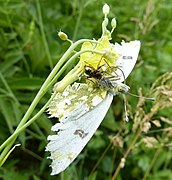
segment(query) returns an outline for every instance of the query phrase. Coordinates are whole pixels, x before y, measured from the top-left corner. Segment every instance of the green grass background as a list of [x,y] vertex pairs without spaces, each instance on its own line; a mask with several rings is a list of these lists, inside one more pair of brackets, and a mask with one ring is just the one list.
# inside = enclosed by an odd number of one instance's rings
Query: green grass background
[[[150,89],[152,85],[158,78],[164,74],[172,71],[172,2],[168,0],[99,0],[1,0],[0,3],[0,143],[4,142],[14,131],[36,94],[42,84],[56,63],[69,46],[69,43],[60,41],[56,33],[61,30],[68,34],[69,38],[74,41],[83,38],[98,39],[101,35],[101,25],[103,18],[102,9],[103,3],[108,3],[111,9],[109,16],[110,20],[115,16],[117,20],[117,27],[112,36],[112,43],[117,42],[134,40],[139,39],[142,45],[137,63],[134,70],[127,80],[127,84],[131,87],[131,92],[138,94],[138,89],[142,87],[142,93],[151,97],[155,95]],[[46,112],[33,124],[20,135],[16,143],[21,143],[22,145],[16,148],[2,168],[0,170],[0,179],[9,180],[13,179],[18,180],[27,180],[32,179],[36,180],[71,179],[78,180],[88,178],[92,180],[97,179],[111,179],[121,159],[129,147],[135,135],[133,128],[133,119],[142,118],[156,105],[146,101],[142,109],[145,114],[138,110],[138,99],[127,96],[129,102],[128,107],[130,111],[130,121],[126,124],[122,115],[124,110],[123,101],[120,95],[119,97],[115,97],[112,105],[104,121],[87,146],[71,166],[63,173],[54,177],[49,176],[51,170],[49,166],[51,162],[47,159],[48,153],[44,151],[47,142],[46,138],[51,133],[50,128],[57,120],[48,119]],[[167,122],[161,122],[161,127],[152,126],[148,133],[143,132],[133,147],[126,161],[125,167],[119,172],[117,179],[151,179],[158,180],[167,179],[172,180],[172,140],[172,109],[172,104],[162,109],[157,110],[151,118],[160,121],[163,117]],[[166,99],[162,97],[158,99],[160,103],[165,103],[172,98],[171,92],[172,82],[161,79],[159,83],[168,90]],[[144,136],[150,136],[158,139],[158,144],[149,149],[143,142]],[[35,110],[35,113],[46,103],[51,94],[51,88],[41,101]],[[111,143],[109,136],[114,137],[118,135],[116,140]],[[59,78],[61,79],[72,67],[72,66]],[[171,128],[171,131],[165,131],[166,128]]]

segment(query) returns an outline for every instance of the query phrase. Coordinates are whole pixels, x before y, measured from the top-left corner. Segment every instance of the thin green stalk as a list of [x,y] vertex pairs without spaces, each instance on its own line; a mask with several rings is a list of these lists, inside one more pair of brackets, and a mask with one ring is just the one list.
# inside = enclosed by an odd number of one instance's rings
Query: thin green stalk
[[[6,15],[8,23],[9,23],[9,26],[11,30],[11,34],[15,33],[13,26],[11,22],[11,20],[8,12],[6,11],[4,11],[5,16]],[[30,71],[29,66],[25,57],[23,53],[20,54],[22,54],[22,58],[26,68],[26,71],[29,75],[30,77]],[[22,51],[22,47],[21,47],[19,42],[16,36],[15,35],[14,40],[16,43],[18,47],[19,51]],[[9,2],[10,1],[6,1],[6,8],[7,6]]]
[[58,73],[53,79],[50,84],[51,87],[55,82],[56,82],[58,78],[70,64],[71,62],[72,64],[72,61],[76,59],[78,57],[80,57],[78,56],[86,52],[91,52],[99,54],[103,54],[101,55],[105,54],[103,52],[92,50],[86,49],[78,52],[69,59],[65,65],[64,63],[64,65],[60,70]]
[[151,162],[150,163],[150,164],[147,170],[144,175],[143,180],[146,180],[152,168],[155,163],[155,162],[157,159],[161,151],[161,147],[160,149],[158,149],[154,155],[154,156]]
[[[43,96],[46,93],[45,88],[46,86],[51,80],[55,75],[58,70],[66,59],[71,53],[71,52],[75,47],[74,43],[72,47],[71,45],[68,50],[62,57],[60,61],[59,61],[51,72],[46,80],[40,89],[35,98],[28,109],[26,113],[19,124],[14,133],[18,131],[25,123],[29,118],[31,114],[35,108],[39,101]],[[18,136],[14,136],[10,142],[9,140],[7,145],[4,149],[0,156],[0,166],[5,162],[4,160],[8,154],[8,153],[14,142],[17,137]]]
[[15,146],[8,151],[7,150],[6,154],[0,163],[0,166],[4,164],[4,163],[8,157],[12,152],[15,148],[15,147],[20,146],[20,144],[16,144]]
[[[48,101],[34,117],[33,117],[26,123],[20,128],[13,133],[0,147],[0,150],[4,148],[7,144],[12,142],[15,141],[15,140],[20,133],[35,121],[46,109],[49,104],[56,94],[54,93]],[[2,166],[4,162],[3,160],[6,152],[6,150],[4,154],[2,153],[4,155],[1,160],[1,157],[0,159],[0,163],[1,161],[0,166]]]
[[40,5],[39,0],[36,0],[36,5],[38,14],[39,22],[40,29],[41,33],[44,46],[45,50],[45,52],[47,56],[49,63],[51,69],[53,69],[53,65],[49,49],[47,40],[46,39],[44,29],[42,17]]
[[[83,40],[79,40],[71,45],[59,61],[49,75],[38,92],[35,98],[32,102],[30,106],[19,124],[14,133],[18,131],[26,122],[29,118],[36,106],[39,102],[40,100],[44,95],[47,92],[48,88],[46,88],[50,83],[52,79],[53,79],[57,72],[70,55],[71,55],[76,47],[80,44],[85,42],[100,43],[93,40],[81,39]],[[2,146],[0,150],[4,149],[0,156],[0,165],[2,165],[2,160],[4,163],[3,159],[5,158],[9,151],[15,141],[17,137],[16,135],[11,141],[8,141],[8,143],[6,147]]]
[[103,52],[87,49],[83,50],[78,52],[69,59],[63,66],[55,76],[50,83],[46,86],[45,91],[47,91],[57,80],[60,76],[65,70],[72,62],[74,60],[82,54],[86,52],[91,52],[99,54],[103,54],[101,55],[105,54]]
[[83,9],[83,8],[82,6],[79,10],[79,14],[77,20],[74,32],[73,37],[72,39],[75,40],[76,38],[77,32],[78,34],[79,25],[81,20]]
[[76,47],[77,46],[82,43],[86,41],[92,42],[95,43],[97,42],[93,40],[89,40],[83,39],[81,40],[80,40],[70,46],[69,48],[59,61],[49,75],[38,92],[35,98],[28,109],[25,115],[19,124],[16,130],[22,126],[27,120],[31,114],[38,103],[40,99],[41,99],[48,89],[46,88],[56,74],[57,72],[65,61],[70,55]]
[[[123,158],[126,159],[134,146],[136,142],[140,136],[142,131],[139,129],[139,130],[135,136],[134,134],[134,138],[129,147],[126,153],[125,153]],[[114,174],[113,175],[112,180],[115,180],[117,176],[121,169],[121,164],[120,162]]]
[[35,153],[31,150],[28,149],[24,147],[20,147],[23,149],[21,150],[25,152],[36,159],[40,161],[43,161],[43,157],[42,157]]
[[12,97],[15,102],[19,105],[20,103],[19,102],[13,93],[7,82],[4,77],[2,73],[0,71],[0,78],[5,87],[8,92],[8,96]]
[[112,144],[112,141],[111,141],[103,152],[102,154],[92,169],[90,174],[89,175],[88,179],[90,179],[90,178],[93,174],[100,163],[105,156],[107,152],[110,148]]

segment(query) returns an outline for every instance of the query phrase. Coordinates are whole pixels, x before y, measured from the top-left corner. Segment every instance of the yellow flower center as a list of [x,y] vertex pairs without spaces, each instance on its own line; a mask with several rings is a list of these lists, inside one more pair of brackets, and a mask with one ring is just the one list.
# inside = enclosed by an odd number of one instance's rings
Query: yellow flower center
[[115,61],[118,59],[119,55],[116,53],[114,51],[109,41],[109,40],[108,36],[103,36],[97,41],[101,43],[99,44],[93,44],[89,42],[86,42],[82,44],[81,50],[91,49],[97,51],[105,53],[103,55],[95,53],[89,52],[88,52],[81,54],[80,58],[80,62],[82,65],[83,68],[86,64],[88,66],[90,65],[96,69],[100,66],[104,65],[107,66],[114,66]]

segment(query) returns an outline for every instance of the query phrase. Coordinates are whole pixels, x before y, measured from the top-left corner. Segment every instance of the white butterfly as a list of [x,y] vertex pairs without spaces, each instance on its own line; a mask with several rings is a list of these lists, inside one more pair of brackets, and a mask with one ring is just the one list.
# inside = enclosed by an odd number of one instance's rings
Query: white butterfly
[[[102,92],[96,89],[89,88],[87,84],[74,83],[72,86],[70,84],[63,93],[58,93],[50,105],[49,108],[50,117],[58,117],[60,122],[55,124],[52,128],[52,132],[53,130],[57,134],[48,136],[49,143],[46,148],[46,151],[49,151],[51,155],[49,158],[52,159],[52,171],[51,175],[54,175],[58,174],[66,169],[78,155],[89,141],[104,118],[110,106],[113,99],[113,95],[118,94],[117,90],[114,89],[113,94],[107,91],[102,93]],[[132,41],[128,43],[122,42],[121,45],[116,43],[116,44],[112,46],[117,53],[121,55],[117,61],[116,61],[114,66],[119,66],[121,70],[117,69],[116,73],[120,77],[115,83],[121,87],[124,91],[128,91],[128,86],[122,83],[128,76],[131,72],[137,60],[138,55],[140,47],[140,41]]]

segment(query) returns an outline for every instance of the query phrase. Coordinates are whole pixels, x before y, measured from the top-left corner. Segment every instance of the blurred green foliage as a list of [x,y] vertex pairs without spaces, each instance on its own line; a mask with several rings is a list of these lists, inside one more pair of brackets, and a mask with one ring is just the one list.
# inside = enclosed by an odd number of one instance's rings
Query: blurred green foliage
[[[153,105],[151,102],[142,102],[138,103],[138,99],[128,96],[130,115],[131,120],[128,124],[122,120],[123,106],[123,101],[121,97],[115,97],[112,105],[106,117],[101,126],[82,153],[66,171],[57,177],[50,177],[50,161],[45,158],[49,155],[43,151],[47,143],[46,137],[51,133],[50,128],[56,121],[47,118],[46,113],[20,135],[17,143],[22,143],[21,147],[17,147],[5,164],[0,170],[0,178],[5,180],[18,179],[26,180],[31,179],[37,180],[42,179],[84,179],[89,176],[90,180],[99,179],[111,179],[111,178],[121,159],[129,147],[132,140],[137,135],[136,130],[140,128],[142,133],[137,140],[131,152],[127,158],[125,166],[120,172],[117,179],[152,179],[157,180],[168,179],[172,179],[171,168],[172,170],[172,156],[171,152],[172,144],[172,116],[170,100],[172,97],[172,76],[170,73],[172,70],[172,38],[171,34],[172,24],[171,18],[172,2],[169,0],[136,0],[138,1],[127,0],[123,1],[119,0],[114,1],[110,0],[48,0],[0,0],[0,118],[0,144],[11,135],[17,126],[26,110],[29,106],[40,87],[53,67],[69,46],[68,42],[62,42],[57,36],[57,31],[63,30],[69,37],[73,41],[83,38],[98,39],[101,35],[101,24],[103,17],[101,9],[105,2],[110,5],[111,10],[109,18],[117,17],[117,28],[113,35],[112,42],[121,42],[123,39],[127,41],[138,39],[141,41],[142,45],[137,64],[133,72],[127,80],[127,84],[131,87],[131,91],[137,94],[140,87],[144,93],[152,97],[157,95],[158,99]],[[149,121],[154,120],[158,120],[162,126],[160,127],[154,122],[147,133],[138,125],[136,121],[141,121],[147,114],[151,117]],[[41,100],[35,111],[36,112],[46,103],[51,93],[51,89],[48,94]],[[144,145],[147,143],[154,144],[155,141],[145,139],[148,135],[154,138],[159,142],[151,148]],[[155,87],[151,89],[153,82],[165,73],[169,73],[159,80]],[[152,116],[149,112],[157,107]],[[60,79],[68,72],[66,71]]]

